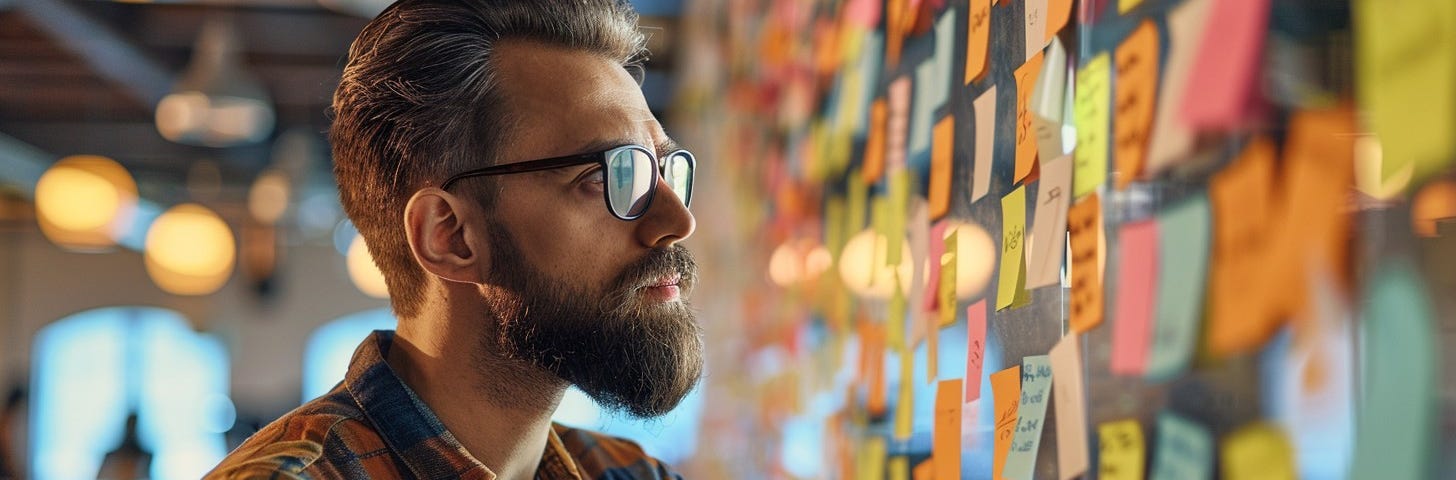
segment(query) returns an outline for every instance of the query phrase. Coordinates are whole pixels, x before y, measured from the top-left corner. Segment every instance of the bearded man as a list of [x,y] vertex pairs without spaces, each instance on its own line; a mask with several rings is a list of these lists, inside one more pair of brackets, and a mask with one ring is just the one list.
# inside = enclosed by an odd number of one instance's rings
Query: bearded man
[[208,478],[438,478],[509,479],[680,478],[632,442],[553,423],[550,418],[567,388],[573,384],[603,405],[641,418],[666,414],[697,384],[702,372],[702,338],[686,300],[696,280],[695,262],[679,243],[693,233],[696,223],[690,211],[695,158],[670,139],[648,108],[638,82],[646,50],[631,7],[616,0],[400,0],[373,19],[354,42],[334,103],[330,137],[342,204],[386,278],[398,331],[375,331],[354,353],[345,379],[334,390],[267,425],[228,456]]

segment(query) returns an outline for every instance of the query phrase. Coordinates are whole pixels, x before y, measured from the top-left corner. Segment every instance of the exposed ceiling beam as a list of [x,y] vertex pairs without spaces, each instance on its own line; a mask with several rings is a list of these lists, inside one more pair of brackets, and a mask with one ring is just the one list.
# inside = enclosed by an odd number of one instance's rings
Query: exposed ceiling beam
[[169,91],[173,81],[170,72],[104,23],[94,18],[65,0],[10,0],[19,12],[31,19],[58,42],[70,49],[102,75],[125,88],[131,96],[149,108],[159,102]]

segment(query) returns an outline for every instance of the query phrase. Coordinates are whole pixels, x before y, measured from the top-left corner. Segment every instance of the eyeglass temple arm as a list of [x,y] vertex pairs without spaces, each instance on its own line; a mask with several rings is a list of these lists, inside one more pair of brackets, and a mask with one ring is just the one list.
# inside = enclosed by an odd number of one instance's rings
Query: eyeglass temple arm
[[602,161],[604,157],[602,152],[590,153],[508,164],[491,166],[462,172],[451,177],[441,184],[440,188],[447,191],[451,185],[460,180],[474,177],[533,172],[586,164]]

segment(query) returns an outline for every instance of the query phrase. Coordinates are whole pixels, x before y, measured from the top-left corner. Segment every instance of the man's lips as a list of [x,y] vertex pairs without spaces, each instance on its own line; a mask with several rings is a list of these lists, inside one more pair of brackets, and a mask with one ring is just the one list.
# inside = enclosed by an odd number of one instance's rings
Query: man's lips
[[681,280],[681,275],[675,273],[673,274],[663,275],[654,283],[647,285],[648,288],[660,287],[677,286]]
[[654,282],[645,286],[644,289],[650,296],[660,301],[666,302],[680,299],[680,293],[679,284],[681,280],[681,275],[677,274],[664,275]]

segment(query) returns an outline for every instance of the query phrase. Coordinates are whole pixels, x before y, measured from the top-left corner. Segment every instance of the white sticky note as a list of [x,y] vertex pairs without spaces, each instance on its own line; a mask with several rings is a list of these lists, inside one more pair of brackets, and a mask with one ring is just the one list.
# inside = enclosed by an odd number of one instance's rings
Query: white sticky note
[[975,115],[974,174],[972,181],[972,188],[971,201],[975,202],[984,197],[989,191],[989,184],[991,179],[995,136],[996,110],[997,101],[996,96],[996,86],[992,85],[972,102]]

